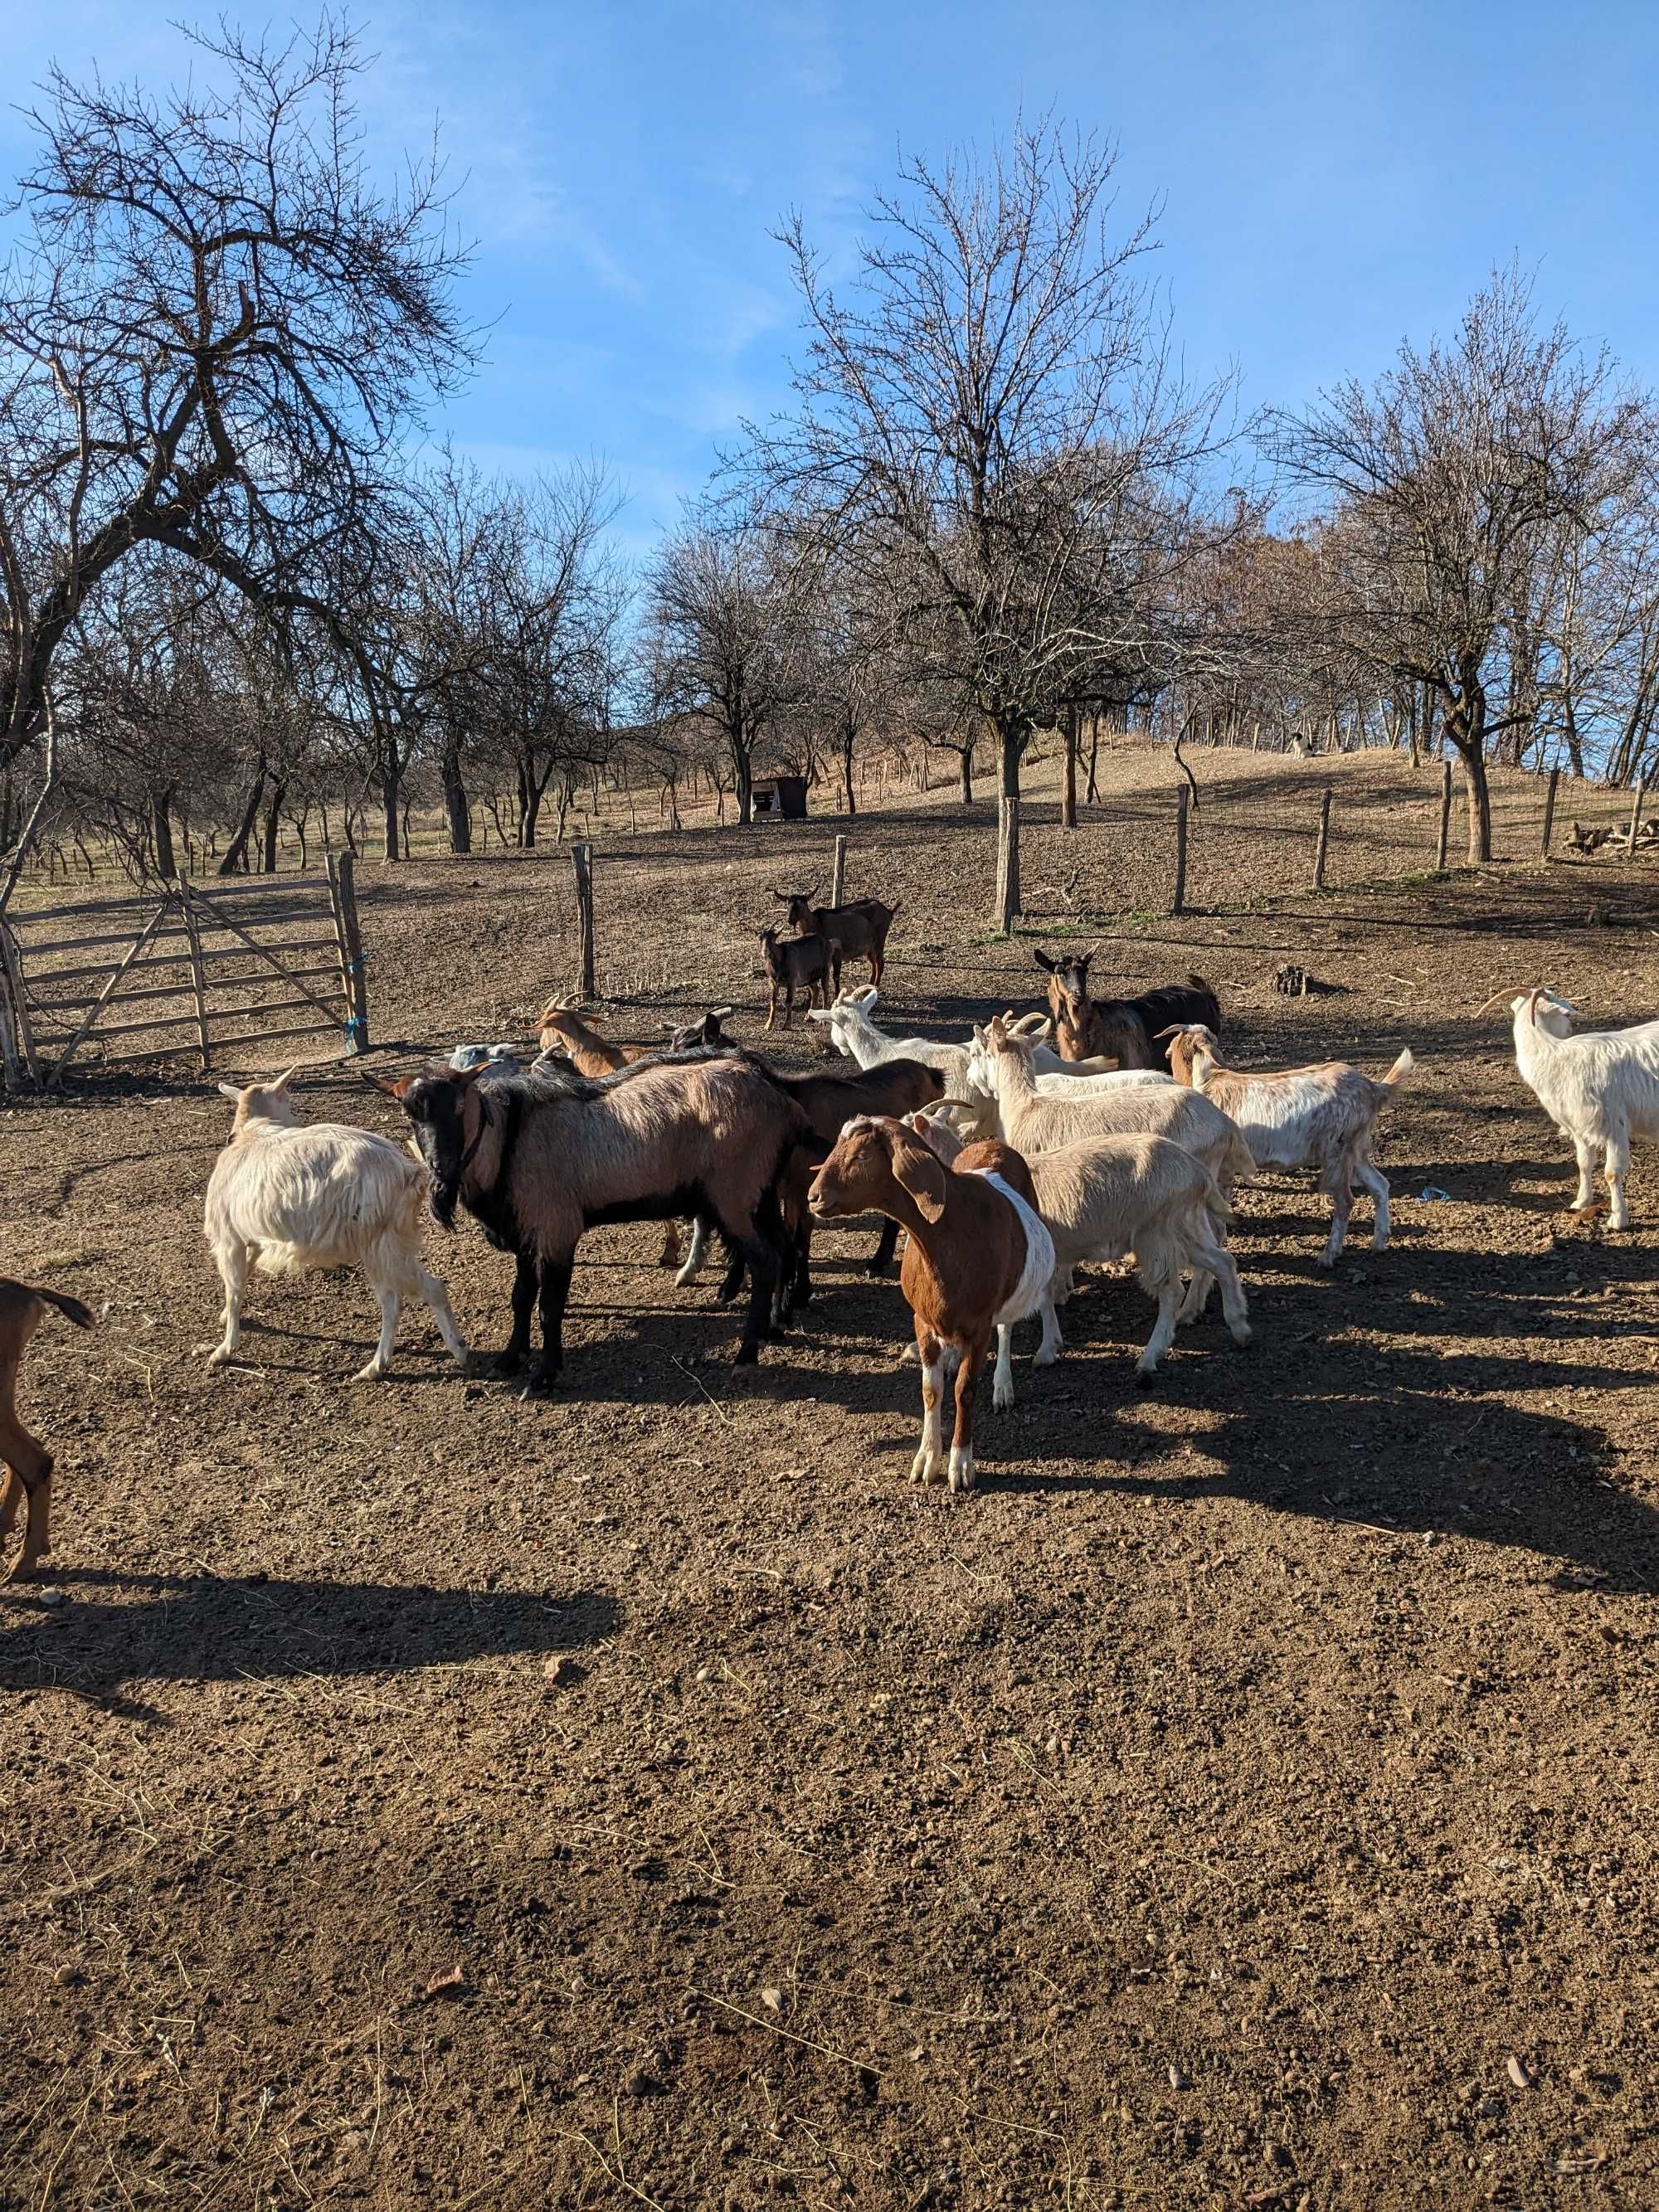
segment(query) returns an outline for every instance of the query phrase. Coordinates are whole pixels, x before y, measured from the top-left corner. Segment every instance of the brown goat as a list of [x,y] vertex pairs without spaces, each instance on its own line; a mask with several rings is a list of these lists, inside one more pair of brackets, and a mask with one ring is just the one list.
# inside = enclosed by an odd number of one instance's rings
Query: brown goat
[[1172,1071],[1167,1048],[1159,1042],[1159,1033],[1174,1023],[1200,1022],[1218,1033],[1222,1017],[1213,989],[1202,976],[1190,973],[1184,985],[1164,985],[1134,998],[1097,1000],[1090,994],[1088,972],[1097,946],[1079,954],[1055,958],[1036,949],[1034,958],[1048,975],[1048,1000],[1054,1022],[1054,1047],[1062,1060],[1075,1062],[1100,1054],[1115,1060],[1120,1068]]
[[[820,1222],[873,1210],[887,1213],[909,1232],[900,1282],[912,1311],[921,1373],[924,1426],[910,1474],[921,1483],[943,1474],[952,1492],[972,1490],[974,1481],[973,1424],[977,1383],[994,1329],[1000,1340],[994,1403],[1012,1404],[1012,1382],[1006,1370],[1013,1323],[1037,1309],[1054,1270],[1053,1242],[1036,1213],[1029,1173],[1012,1153],[999,1173],[951,1174],[913,1131],[896,1120],[861,1117],[848,1123],[811,1183],[809,1203]],[[940,1412],[946,1354],[957,1354],[956,1418],[948,1468],[943,1445]]]
[[[908,1059],[897,1059],[848,1075],[827,1073],[795,1074],[771,1066],[772,1079],[799,1105],[820,1143],[820,1152],[833,1146],[845,1125],[855,1116],[873,1114],[902,1116],[938,1102],[944,1094],[944,1078],[939,1070]],[[793,1245],[793,1265],[787,1295],[787,1310],[792,1312],[808,1303],[812,1293],[810,1274],[811,1217],[807,1206],[808,1188],[817,1164],[811,1152],[801,1152],[780,1192],[786,1231]],[[866,1271],[872,1276],[884,1276],[890,1264],[899,1225],[889,1217]],[[702,1265],[707,1240],[705,1225],[701,1220],[693,1236],[691,1251],[676,1281],[682,1286],[691,1282]],[[740,1261],[729,1272],[720,1292],[723,1301],[735,1296],[742,1275]]]
[[562,1367],[562,1321],[577,1246],[587,1229],[602,1224],[695,1213],[709,1218],[748,1265],[752,1287],[738,1364],[755,1362],[761,1342],[775,1332],[788,1261],[777,1195],[798,1146],[817,1145],[801,1110],[763,1066],[744,1054],[659,1055],[596,1082],[550,1066],[483,1083],[441,1065],[382,1088],[403,1104],[432,1177],[434,1217],[451,1228],[459,1201],[480,1221],[493,1243],[516,1255],[512,1333],[497,1371],[515,1372],[529,1353],[532,1315],[539,1299],[544,1350],[538,1381],[550,1384]]
[[0,1278],[0,1459],[7,1471],[3,1493],[0,1493],[0,1547],[9,1535],[21,1501],[27,1500],[23,1548],[6,1581],[31,1578],[40,1559],[50,1553],[50,1502],[53,1461],[51,1453],[26,1429],[16,1409],[15,1386],[27,1346],[49,1307],[55,1308],[78,1328],[91,1328],[94,1316],[80,1300],[47,1288]]
[[[659,1048],[618,1045],[596,1034],[588,1024],[605,1018],[590,1008],[585,1020],[580,1011],[581,1002],[556,1000],[548,1001],[539,1018],[539,1043],[542,1052],[562,1054],[582,1076],[596,1080],[648,1057]],[[683,1261],[679,1223],[672,1219],[665,1224],[664,1243],[656,1264],[662,1268],[679,1268]],[[701,1041],[718,1042],[718,1036],[701,1039],[694,1033],[677,1032],[671,1037],[670,1050]],[[713,1020],[718,1031],[718,1016],[708,1015],[702,1028]]]
[[869,963],[871,983],[879,985],[884,969],[887,937],[902,902],[890,908],[876,899],[865,899],[829,908],[811,906],[811,887],[805,894],[773,890],[772,896],[787,907],[787,923],[802,937],[816,934],[830,939],[833,991],[838,994],[842,988],[842,960],[863,957]]
[[797,988],[805,988],[809,1011],[817,999],[825,1008],[830,1005],[832,948],[829,940],[819,933],[783,939],[774,924],[759,932],[763,961],[769,984],[768,1030],[774,1029],[780,989],[784,992],[784,1030],[790,1026]]

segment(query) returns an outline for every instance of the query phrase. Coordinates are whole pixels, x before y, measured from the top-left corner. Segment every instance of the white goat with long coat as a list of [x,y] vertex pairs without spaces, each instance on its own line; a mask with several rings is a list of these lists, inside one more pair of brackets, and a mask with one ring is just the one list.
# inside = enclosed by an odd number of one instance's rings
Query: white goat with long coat
[[378,1301],[381,1319],[379,1345],[357,1379],[379,1379],[389,1371],[402,1299],[416,1297],[429,1306],[453,1359],[464,1365],[468,1356],[450,1309],[445,1284],[425,1269],[422,1259],[422,1216],[430,1182],[425,1165],[375,1133],[345,1124],[298,1125],[289,1094],[295,1068],[270,1084],[217,1086],[237,1106],[231,1137],[213,1168],[204,1202],[204,1231],[225,1288],[224,1336],[210,1353],[210,1365],[230,1361],[240,1344],[242,1299],[250,1270],[277,1273],[354,1267],[361,1270]]
[[1572,1144],[1580,1176],[1574,1206],[1582,1212],[1592,1205],[1594,1167],[1600,1155],[1610,1197],[1609,1229],[1628,1229],[1631,1218],[1626,1192],[1632,1138],[1659,1139],[1659,1021],[1650,1021],[1618,1030],[1573,1033],[1572,1020],[1578,1009],[1553,991],[1542,986],[1511,1000],[1516,1069],[1561,1133]]

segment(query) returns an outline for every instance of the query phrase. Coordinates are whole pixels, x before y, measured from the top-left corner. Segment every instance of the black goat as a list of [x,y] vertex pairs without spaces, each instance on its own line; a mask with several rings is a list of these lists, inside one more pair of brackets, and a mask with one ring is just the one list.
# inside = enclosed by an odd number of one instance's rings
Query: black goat
[[1221,1010],[1213,989],[1202,976],[1190,973],[1185,984],[1158,987],[1135,998],[1096,1000],[1089,994],[1088,971],[1097,946],[1078,955],[1054,958],[1037,949],[1033,957],[1048,977],[1048,997],[1054,1024],[1055,1048],[1063,1060],[1078,1060],[1100,1054],[1114,1057],[1123,1069],[1171,1069],[1168,1042],[1159,1041],[1159,1032],[1176,1024],[1200,1023],[1219,1035]]

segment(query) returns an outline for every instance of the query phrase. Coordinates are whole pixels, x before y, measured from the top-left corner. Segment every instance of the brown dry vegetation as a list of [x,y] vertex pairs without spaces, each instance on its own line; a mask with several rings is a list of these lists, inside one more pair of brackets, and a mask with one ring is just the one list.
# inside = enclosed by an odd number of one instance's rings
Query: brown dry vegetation
[[[241,1364],[213,1375],[192,1354],[217,1314],[198,1201],[229,1109],[187,1070],[5,1112],[3,1267],[109,1307],[93,1338],[44,1327],[25,1382],[31,1420],[60,1450],[55,1580],[0,1594],[0,2202],[8,2206],[886,2206],[1610,2205],[1654,2202],[1656,1472],[1651,1436],[1659,1181],[1638,1158],[1630,1237],[1570,1221],[1571,1162],[1516,1079],[1489,992],[1548,977],[1612,1021],[1654,1007],[1656,878],[1644,865],[1495,868],[1410,889],[1259,903],[1306,872],[1312,812],[1291,857],[1243,834],[1194,895],[1259,908],[1121,927],[1095,975],[1137,988],[1199,966],[1220,989],[1234,1057],[1275,1064],[1340,1050],[1380,1069],[1408,1042],[1422,1068],[1386,1127],[1397,1239],[1320,1275],[1318,1203],[1289,1178],[1245,1194],[1237,1240],[1257,1340],[1240,1354],[1214,1317],[1182,1334],[1152,1394],[1132,1385],[1148,1313],[1129,1285],[1102,1277],[1069,1310],[1065,1362],[1036,1373],[1021,1331],[1014,1413],[981,1415],[981,1492],[961,1502],[905,1482],[920,1413],[897,1290],[861,1276],[867,1230],[820,1239],[819,1291],[799,1340],[734,1373],[735,1319],[655,1269],[649,1228],[605,1231],[583,1247],[556,1399],[455,1378],[423,1314],[406,1316],[392,1381],[356,1385],[373,1309],[356,1279],[255,1280]],[[510,1034],[570,972],[567,864],[553,854],[363,872],[376,1036],[415,1046]],[[599,869],[600,972],[629,1036],[710,997],[764,1003],[749,973],[766,885],[825,860],[832,824],[635,840]],[[884,995],[893,1020],[940,1034],[1036,990],[1029,944],[982,941],[993,828],[944,801],[854,824],[852,888],[903,896]],[[1152,904],[1143,823],[1036,828],[1026,867],[1040,927]],[[429,1243],[471,1340],[503,1337],[508,1263],[471,1230]],[[303,1110],[397,1129],[389,1109],[337,1066],[319,1072]],[[1168,820],[1168,763],[1124,768],[1127,812]],[[1343,989],[1288,1002],[1267,981],[1288,957]],[[1245,782],[1249,759],[1214,756],[1200,776]]]

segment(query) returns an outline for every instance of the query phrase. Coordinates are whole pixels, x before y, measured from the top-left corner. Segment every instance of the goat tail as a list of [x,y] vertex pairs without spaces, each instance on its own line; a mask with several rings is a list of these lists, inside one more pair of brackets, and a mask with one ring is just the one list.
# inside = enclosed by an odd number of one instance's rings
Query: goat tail
[[94,1325],[94,1316],[88,1308],[77,1298],[41,1285],[31,1285],[27,1286],[33,1295],[54,1308],[76,1327],[90,1329]]
[[1402,1049],[1389,1071],[1379,1080],[1382,1085],[1391,1088],[1401,1087],[1414,1071],[1416,1064],[1409,1047]]

